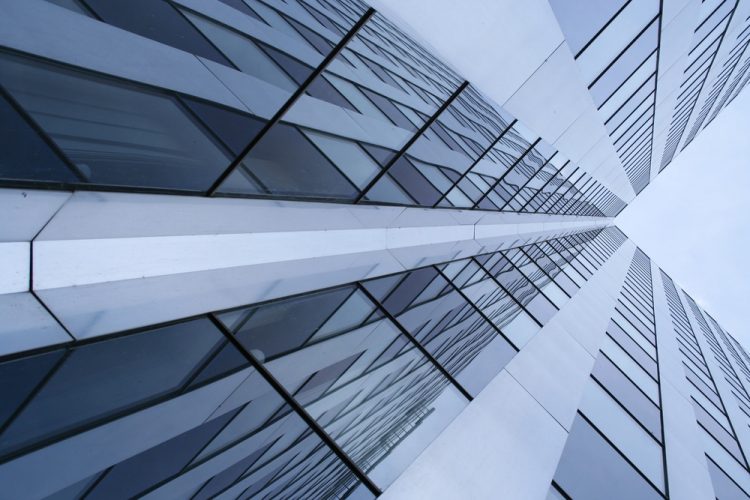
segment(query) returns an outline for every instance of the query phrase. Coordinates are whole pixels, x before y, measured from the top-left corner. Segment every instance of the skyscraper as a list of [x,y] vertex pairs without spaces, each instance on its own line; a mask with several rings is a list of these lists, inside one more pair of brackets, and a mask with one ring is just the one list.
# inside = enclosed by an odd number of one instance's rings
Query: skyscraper
[[745,453],[750,449],[750,358],[741,345],[613,224],[614,217],[746,86],[750,75],[750,2],[686,0],[477,2],[316,0],[7,0],[0,3],[0,483],[0,498],[593,498],[748,498],[750,479]]

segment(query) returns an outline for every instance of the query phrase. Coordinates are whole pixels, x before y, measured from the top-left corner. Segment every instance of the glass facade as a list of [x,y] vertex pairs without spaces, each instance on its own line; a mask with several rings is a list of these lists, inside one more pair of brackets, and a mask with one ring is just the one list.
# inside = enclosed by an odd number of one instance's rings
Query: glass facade
[[[688,1],[690,8],[653,0],[553,1],[508,11],[521,35],[540,42],[561,31],[552,53],[534,54],[536,47],[494,47],[509,60],[527,59],[529,75],[502,74],[502,84],[521,78],[508,95],[465,77],[454,57],[443,58],[406,23],[395,22],[360,0],[29,0],[0,2],[0,387],[0,498],[479,498],[750,498],[750,354],[615,225],[612,220],[750,81],[750,19],[746,1]],[[561,53],[567,67],[561,87],[580,87],[584,109],[570,118],[538,82]],[[531,18],[554,24],[530,34]],[[602,140],[586,137],[601,128]]]

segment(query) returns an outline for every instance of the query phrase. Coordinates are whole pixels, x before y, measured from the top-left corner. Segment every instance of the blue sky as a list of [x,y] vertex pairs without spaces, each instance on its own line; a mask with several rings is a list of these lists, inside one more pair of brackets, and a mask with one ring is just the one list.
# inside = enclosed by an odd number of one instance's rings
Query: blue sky
[[747,189],[750,184],[750,91],[745,90],[683,151],[674,160],[616,219],[617,225],[724,327],[750,350],[750,327],[747,322],[747,309],[750,305],[750,196]]

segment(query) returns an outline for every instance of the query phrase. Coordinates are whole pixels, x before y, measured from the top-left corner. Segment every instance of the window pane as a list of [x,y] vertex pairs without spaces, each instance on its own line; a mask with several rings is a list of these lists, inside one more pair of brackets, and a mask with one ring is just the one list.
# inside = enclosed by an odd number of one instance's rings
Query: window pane
[[[460,394],[392,323],[372,315],[378,309],[370,302],[368,315],[362,305],[369,302],[362,292],[352,286],[244,309],[219,316],[242,345],[255,355],[294,396],[356,463],[381,487],[387,487],[468,403]],[[320,339],[316,334],[329,317],[333,317],[352,295],[358,295],[360,303],[350,321],[337,320],[337,324],[347,326]]]
[[662,497],[617,451],[613,449],[595,429],[581,417],[577,416],[566,442],[554,479],[568,495],[576,499],[595,500],[606,498],[616,500],[649,499],[661,499]]
[[600,353],[593,368],[592,375],[599,382],[656,438],[661,441],[661,429],[660,412],[657,406],[642,392],[604,355]]
[[219,190],[224,193],[271,194],[294,196],[353,199],[359,192],[320,151],[294,126],[283,123],[276,123],[251,150]]
[[114,2],[110,0],[86,0],[87,5],[105,22],[134,33],[200,56],[205,57],[221,64],[231,65],[225,57],[217,50],[168,2],[161,0],[130,0],[126,2]]
[[52,150],[1,94],[0,97],[0,149],[3,153],[0,157],[0,178],[13,180],[17,179],[60,182],[75,182],[79,179],[73,172]]
[[[20,410],[2,437],[3,448],[31,437],[36,447],[42,445],[48,471],[61,489],[50,498],[71,498],[86,492],[87,499],[138,498],[149,492],[160,498],[210,498],[223,493],[234,498],[240,496],[325,498],[358,494],[372,498],[353,474],[282,399],[213,324],[206,318],[120,337],[29,356],[0,364],[0,387],[4,388],[2,401],[14,412],[30,394],[32,399]],[[28,457],[22,454],[15,465],[17,492],[38,481],[40,461],[32,459],[33,466],[21,467]],[[64,462],[76,456],[72,466]],[[41,381],[43,386],[31,392]]]
[[572,1],[566,0],[549,0],[572,53],[576,55],[614,15],[624,4],[625,0],[608,1],[594,0]]
[[391,281],[392,277],[366,282],[365,286],[373,294],[407,331],[411,333],[466,390],[475,395],[500,371],[516,352],[499,334],[432,266],[400,275],[396,285],[377,291],[384,281]]
[[341,169],[345,174],[358,188],[362,188],[379,172],[380,168],[378,164],[355,142],[346,140],[335,136],[323,134],[310,130],[305,130],[304,133],[329,159]]
[[205,190],[229,164],[229,158],[189,117],[175,98],[153,91],[148,91],[55,66],[30,61],[8,55],[0,55],[0,81],[14,97],[78,168],[85,180],[91,184]]
[[[0,436],[0,451],[6,452],[38,441],[147,402],[157,397],[179,390],[200,360],[222,341],[223,337],[208,320],[201,319],[73,348],[67,353],[64,361]],[[48,366],[39,362],[36,355],[13,362],[47,372]],[[1,385],[11,385],[13,380],[4,380]]]

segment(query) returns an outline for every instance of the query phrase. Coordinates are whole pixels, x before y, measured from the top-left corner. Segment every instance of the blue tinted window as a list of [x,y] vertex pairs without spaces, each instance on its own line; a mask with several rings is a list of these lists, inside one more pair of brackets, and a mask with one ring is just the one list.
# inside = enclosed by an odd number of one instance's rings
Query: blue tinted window
[[231,66],[230,62],[177,11],[169,2],[162,0],[130,0],[123,2],[108,0],[86,0],[87,5],[105,22],[140,35],[177,48],[181,50],[207,58],[219,63]]
[[[8,55],[0,55],[0,82],[75,165],[84,181],[92,184],[103,185],[206,190],[230,162],[228,155],[189,115],[177,99],[161,92],[141,88],[52,65]],[[35,179],[34,171],[30,169],[30,178]],[[71,175],[65,172],[65,180]]]

